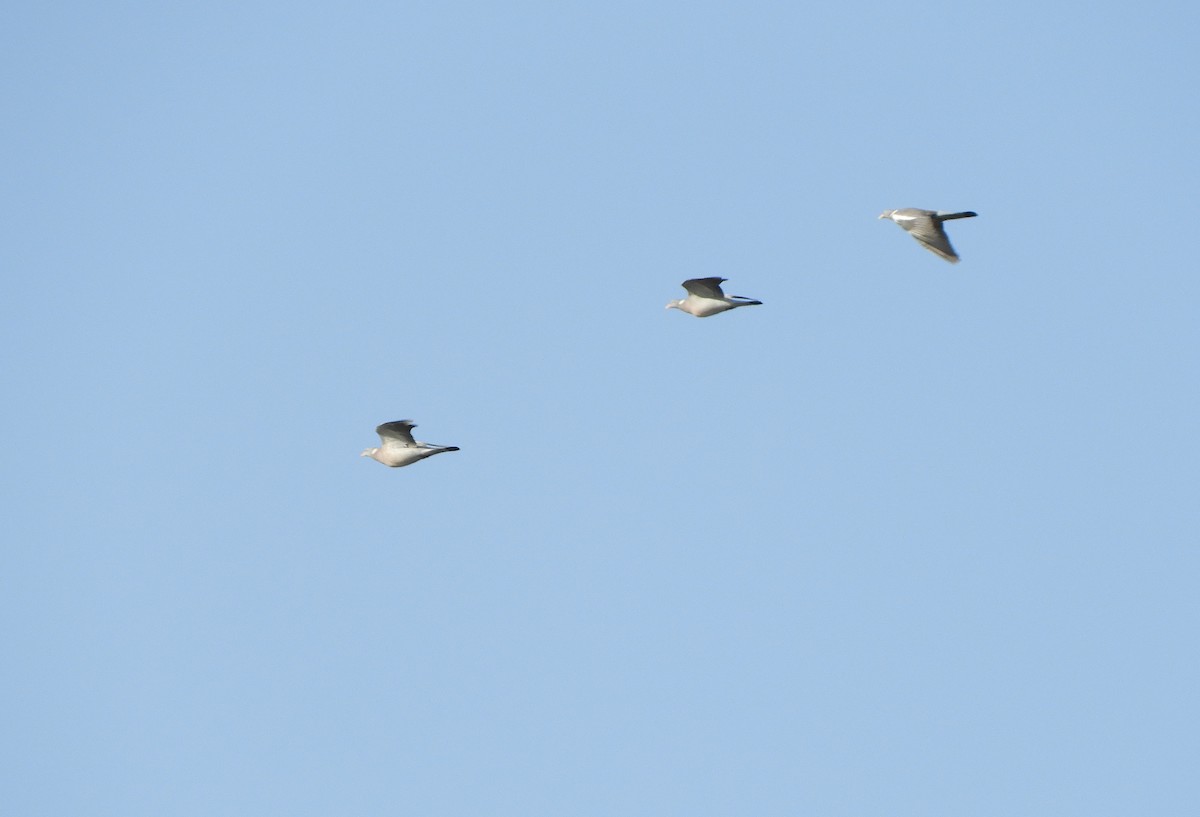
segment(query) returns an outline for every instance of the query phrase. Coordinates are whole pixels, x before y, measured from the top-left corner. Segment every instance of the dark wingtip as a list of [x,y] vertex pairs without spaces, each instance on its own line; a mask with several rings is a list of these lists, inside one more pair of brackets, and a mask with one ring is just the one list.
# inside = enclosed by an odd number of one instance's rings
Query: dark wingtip
[[455,446],[449,446],[442,449],[445,451],[459,451],[460,449],[459,447]]

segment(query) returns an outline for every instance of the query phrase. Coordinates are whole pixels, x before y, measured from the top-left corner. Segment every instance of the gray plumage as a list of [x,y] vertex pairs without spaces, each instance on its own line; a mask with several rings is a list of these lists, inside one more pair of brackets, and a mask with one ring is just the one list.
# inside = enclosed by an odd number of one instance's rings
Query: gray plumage
[[720,284],[728,279],[717,277],[690,279],[681,284],[689,294],[687,298],[668,302],[666,309],[675,308],[697,317],[706,317],[743,306],[761,305],[761,301],[739,296],[725,296]]
[[461,450],[455,446],[438,446],[414,440],[412,430],[417,425],[409,419],[381,424],[376,428],[376,432],[381,438],[381,447],[365,449],[360,456],[368,456],[389,467],[402,467],[437,454]]
[[957,263],[960,259],[951,245],[943,225],[945,221],[978,216],[975,212],[969,211],[950,213],[912,208],[903,208],[894,210],[886,210],[878,217],[890,219],[911,234],[922,246],[951,263]]

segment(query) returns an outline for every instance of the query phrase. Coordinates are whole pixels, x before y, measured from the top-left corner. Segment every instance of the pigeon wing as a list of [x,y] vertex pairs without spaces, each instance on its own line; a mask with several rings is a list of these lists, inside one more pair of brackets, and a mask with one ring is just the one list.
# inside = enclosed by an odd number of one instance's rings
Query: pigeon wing
[[953,262],[958,262],[959,258],[953,248],[941,223],[930,216],[921,216],[900,222],[901,226],[926,248],[948,261]]
[[375,430],[381,439],[382,447],[412,447],[416,445],[411,431],[416,425],[412,420],[402,420],[385,423],[378,426]]
[[716,299],[723,299],[725,296],[720,284],[728,279],[718,277],[708,277],[710,278],[690,279],[685,281],[681,284],[687,292],[698,297]]

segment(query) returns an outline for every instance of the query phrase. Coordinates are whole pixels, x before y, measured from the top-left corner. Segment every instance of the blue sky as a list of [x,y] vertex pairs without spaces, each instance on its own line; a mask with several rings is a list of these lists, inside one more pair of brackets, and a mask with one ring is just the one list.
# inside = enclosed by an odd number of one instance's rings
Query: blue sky
[[[191,8],[134,3],[14,6],[3,25],[3,344],[6,366],[2,573],[5,813],[28,815],[921,815],[1127,815],[1195,813],[1198,745],[1197,278],[1194,254],[1199,13],[1193,4],[969,4],[613,3],[213,4]],[[412,417],[420,438],[463,449],[396,471],[358,457],[379,422]],[[979,212],[948,227],[963,263],[947,265],[877,214],[906,206]],[[700,320],[663,308],[685,278],[717,275],[765,305]]]

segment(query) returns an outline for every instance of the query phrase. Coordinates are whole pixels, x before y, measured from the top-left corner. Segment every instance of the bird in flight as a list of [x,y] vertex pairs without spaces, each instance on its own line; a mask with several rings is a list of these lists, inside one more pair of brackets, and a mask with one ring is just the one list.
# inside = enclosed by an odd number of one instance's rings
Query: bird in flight
[[440,453],[461,450],[456,446],[438,446],[414,440],[411,430],[417,425],[409,419],[381,424],[375,430],[380,437],[382,446],[363,450],[361,456],[368,456],[389,467],[402,467]]
[[892,210],[885,210],[878,218],[883,219],[890,219],[912,235],[922,246],[951,263],[958,263],[960,259],[951,245],[943,225],[945,221],[964,218],[976,217],[977,213],[969,211],[949,213],[913,208],[903,208]]
[[694,316],[703,318],[739,307],[753,305],[762,305],[760,301],[739,296],[725,296],[720,284],[728,279],[717,277],[690,279],[681,284],[689,294],[686,298],[668,302],[666,309],[675,308]]

